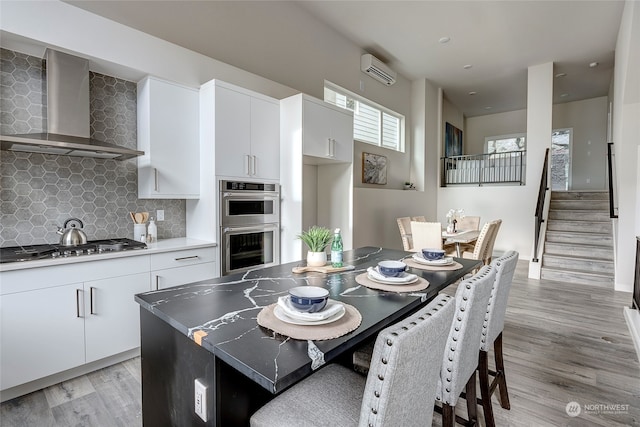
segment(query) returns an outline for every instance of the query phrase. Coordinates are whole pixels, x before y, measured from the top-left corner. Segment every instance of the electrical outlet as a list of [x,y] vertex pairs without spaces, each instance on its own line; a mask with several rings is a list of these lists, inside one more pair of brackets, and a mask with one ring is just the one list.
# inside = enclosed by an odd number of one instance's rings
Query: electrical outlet
[[195,395],[195,405],[194,409],[196,414],[204,421],[208,421],[207,414],[207,391],[208,387],[204,383],[202,379],[195,379],[194,383]]
[[157,221],[164,221],[164,210],[157,210],[157,215],[156,217]]

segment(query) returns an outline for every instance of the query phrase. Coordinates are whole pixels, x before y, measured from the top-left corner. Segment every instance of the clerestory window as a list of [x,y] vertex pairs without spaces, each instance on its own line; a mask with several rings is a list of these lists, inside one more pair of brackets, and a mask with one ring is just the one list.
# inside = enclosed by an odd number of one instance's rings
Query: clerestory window
[[402,131],[404,122],[404,116],[352,93],[329,82],[325,81],[324,100],[337,106],[354,112],[354,140],[397,151],[404,152],[404,136]]

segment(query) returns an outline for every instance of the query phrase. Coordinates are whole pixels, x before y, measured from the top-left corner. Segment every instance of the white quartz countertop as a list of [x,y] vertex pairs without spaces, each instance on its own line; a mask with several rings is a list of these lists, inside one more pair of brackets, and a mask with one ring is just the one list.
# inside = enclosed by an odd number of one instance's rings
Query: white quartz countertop
[[90,255],[73,256],[62,258],[56,258],[0,264],[0,272],[42,267],[55,266],[60,265],[127,257],[133,256],[150,255],[159,253],[190,249],[194,249],[210,247],[215,247],[218,243],[211,241],[206,241],[188,238],[174,238],[170,239],[163,239],[153,243],[147,243],[147,249],[126,250],[126,251],[102,253],[98,253]]

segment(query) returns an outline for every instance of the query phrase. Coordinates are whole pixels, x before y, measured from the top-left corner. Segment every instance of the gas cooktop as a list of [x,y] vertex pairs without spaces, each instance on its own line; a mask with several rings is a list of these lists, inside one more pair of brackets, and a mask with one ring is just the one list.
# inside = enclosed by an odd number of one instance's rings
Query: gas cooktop
[[63,246],[56,244],[44,244],[23,246],[7,247],[0,248],[0,263],[6,263],[58,258],[65,258],[103,253],[124,251],[126,250],[147,249],[147,244],[126,238],[112,239],[89,241],[86,244],[74,246]]

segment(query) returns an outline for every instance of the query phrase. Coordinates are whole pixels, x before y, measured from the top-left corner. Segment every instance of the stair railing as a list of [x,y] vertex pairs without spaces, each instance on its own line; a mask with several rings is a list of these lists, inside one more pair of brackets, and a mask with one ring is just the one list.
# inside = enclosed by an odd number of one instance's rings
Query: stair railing
[[544,162],[541,177],[539,190],[535,212],[535,228],[534,243],[533,262],[539,262],[538,255],[538,250],[540,238],[540,232],[542,227],[545,202],[546,194],[549,189],[548,184],[549,158],[549,149],[547,148],[545,152]]
[[526,162],[526,151],[509,151],[511,152],[490,153],[471,155],[464,155],[445,157],[441,157],[442,165],[441,170],[442,186],[445,187],[450,185],[463,184],[473,184],[481,186],[487,184],[515,184],[524,185]]
[[608,154],[607,152],[608,166],[608,179],[609,201],[609,208],[610,218],[618,218],[618,216],[615,212],[616,209],[614,199],[614,184],[613,186],[614,169],[613,171],[614,163],[613,142],[608,142],[607,145]]

